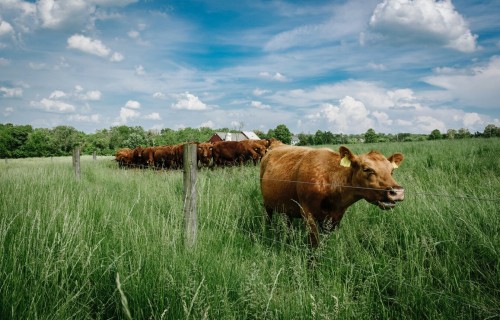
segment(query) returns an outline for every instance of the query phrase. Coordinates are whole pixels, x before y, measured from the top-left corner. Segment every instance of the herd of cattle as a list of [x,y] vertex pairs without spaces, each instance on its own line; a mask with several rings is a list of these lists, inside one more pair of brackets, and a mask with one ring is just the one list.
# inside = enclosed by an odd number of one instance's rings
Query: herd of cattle
[[[319,240],[318,228],[328,223],[334,227],[339,224],[347,208],[362,198],[384,210],[393,209],[399,201],[404,200],[405,190],[392,178],[393,171],[400,166],[404,158],[400,152],[387,157],[376,151],[357,155],[344,146],[339,147],[339,153],[327,148],[317,148],[289,146],[277,140],[264,140],[226,141],[211,143],[197,143],[197,158],[200,166],[224,166],[241,164],[252,161],[255,165],[262,159],[260,167],[260,184],[264,207],[270,219],[275,211],[283,212],[288,219],[301,218],[308,224],[310,246],[317,247]],[[183,143],[178,145],[128,149],[121,149],[116,154],[116,161],[122,166],[134,166],[175,169],[183,166]]]
[[[189,142],[197,145],[197,158],[199,167],[206,167],[240,165],[251,161],[255,166],[261,158],[265,155],[271,144],[280,144],[281,142],[275,139],[263,139],[261,140],[227,141],[221,141],[213,143],[209,142]],[[183,167],[183,148],[186,143],[179,143],[181,144],[150,147],[123,148],[117,151],[114,158],[120,167],[133,167],[146,168],[169,169],[179,169]]]

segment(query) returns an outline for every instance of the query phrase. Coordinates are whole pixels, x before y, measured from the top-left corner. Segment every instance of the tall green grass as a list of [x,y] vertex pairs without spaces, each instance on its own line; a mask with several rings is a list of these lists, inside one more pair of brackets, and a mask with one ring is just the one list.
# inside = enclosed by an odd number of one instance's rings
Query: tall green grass
[[[405,153],[405,161],[395,174],[396,180],[406,188],[406,199],[393,211],[382,211],[362,200],[349,208],[338,230],[321,236],[321,246],[313,253],[308,252],[305,227],[298,220],[290,231],[277,215],[270,225],[266,224],[259,187],[258,168],[252,166],[199,171],[198,176],[198,234],[196,247],[189,249],[183,247],[182,171],[121,170],[108,158],[82,157],[81,179],[75,179],[70,158],[8,160],[0,162],[0,319],[105,319],[109,318],[160,319],[332,319],[386,318],[441,319],[499,318],[500,314],[500,229],[500,139],[467,140],[360,145],[348,146],[357,153],[377,149],[388,155],[396,151]],[[312,253],[315,263],[309,264]]]

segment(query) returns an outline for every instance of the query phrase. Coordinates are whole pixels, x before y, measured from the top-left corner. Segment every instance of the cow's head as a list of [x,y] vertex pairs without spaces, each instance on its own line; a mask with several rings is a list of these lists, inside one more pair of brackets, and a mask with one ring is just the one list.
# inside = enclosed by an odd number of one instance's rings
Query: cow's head
[[394,179],[392,175],[394,169],[398,168],[404,158],[401,153],[396,153],[387,158],[378,152],[374,151],[360,155],[355,155],[347,148],[343,146],[339,150],[341,158],[341,166],[348,167],[351,169],[353,192],[357,195],[371,203],[376,205],[383,209],[390,209],[394,207],[397,201],[402,201],[404,198],[404,189]]
[[199,160],[204,161],[208,161],[212,158],[213,152],[213,147],[212,143],[199,143],[197,149],[197,156]]

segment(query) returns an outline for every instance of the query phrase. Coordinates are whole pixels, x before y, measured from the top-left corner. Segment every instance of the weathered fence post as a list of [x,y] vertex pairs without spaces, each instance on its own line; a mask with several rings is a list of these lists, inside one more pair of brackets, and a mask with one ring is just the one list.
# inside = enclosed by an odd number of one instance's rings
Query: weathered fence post
[[75,174],[77,179],[80,179],[80,147],[75,147],[74,151],[73,152],[73,165],[75,172]]
[[93,154],[93,160],[96,160],[96,152],[94,149]]
[[197,168],[197,144],[184,144],[183,149],[183,153],[184,171],[183,175],[184,187],[184,239],[186,247],[191,247],[196,243],[197,225],[197,205],[196,198],[197,194],[196,190]]

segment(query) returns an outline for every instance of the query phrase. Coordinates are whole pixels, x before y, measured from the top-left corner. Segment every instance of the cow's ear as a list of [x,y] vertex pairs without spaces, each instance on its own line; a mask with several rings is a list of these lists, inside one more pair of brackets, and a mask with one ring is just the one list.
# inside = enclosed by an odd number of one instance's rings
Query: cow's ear
[[393,168],[398,168],[404,159],[404,158],[403,154],[399,153],[396,153],[394,154],[387,159],[392,163]]
[[355,161],[357,157],[346,147],[345,146],[341,146],[339,149],[340,156],[341,158],[340,165],[344,167],[351,167],[351,163]]

